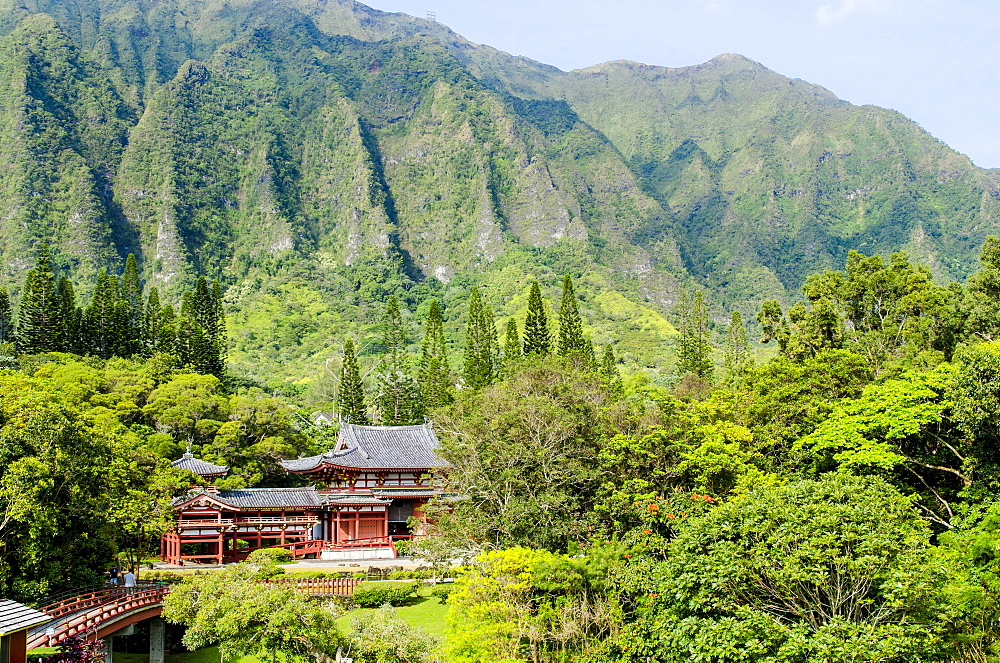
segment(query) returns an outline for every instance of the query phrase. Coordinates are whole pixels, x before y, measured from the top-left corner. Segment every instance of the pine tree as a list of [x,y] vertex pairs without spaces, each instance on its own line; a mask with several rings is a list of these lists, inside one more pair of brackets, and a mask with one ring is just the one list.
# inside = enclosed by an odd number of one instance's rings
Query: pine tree
[[14,329],[13,316],[8,293],[6,288],[0,288],[0,343],[6,343],[13,342],[15,338]]
[[524,355],[548,355],[551,351],[551,338],[548,325],[548,321],[538,282],[533,280],[530,288],[527,313],[524,329],[523,340]]
[[559,325],[558,336],[558,355],[568,357],[572,355],[584,355],[587,350],[587,341],[584,336],[581,317],[579,313],[573,287],[571,275],[565,274],[563,281],[562,301],[558,321]]
[[582,357],[582,368],[586,371],[597,371],[599,367],[597,362],[596,353],[593,343],[589,336],[586,336],[584,350]]
[[120,299],[123,303],[125,309],[123,313],[125,327],[122,346],[122,352],[128,356],[142,351],[145,339],[149,333],[146,327],[146,319],[143,313],[142,288],[135,256],[130,253],[126,260],[126,265],[120,283]]
[[119,353],[121,342],[126,330],[122,329],[123,320],[119,319],[123,310],[119,303],[119,288],[117,276],[107,274],[102,268],[98,274],[97,281],[90,306],[86,310],[84,316],[86,335],[84,351],[89,354],[93,354],[106,359]]
[[677,371],[679,375],[692,374],[706,380],[711,380],[713,368],[711,357],[711,346],[709,336],[707,310],[703,301],[701,291],[697,291],[693,300],[689,299],[686,293],[682,293],[679,304],[680,322],[680,334],[677,351]]
[[20,354],[31,354],[58,351],[63,325],[60,316],[60,305],[53,271],[47,245],[43,244],[38,254],[35,267],[27,273],[20,306],[17,333],[17,349]]
[[376,375],[377,390],[375,401],[381,425],[406,425],[419,423],[423,416],[423,401],[419,384],[408,372],[408,363],[406,355],[406,341],[398,299],[390,295],[383,320],[383,354]]
[[469,308],[463,369],[463,379],[465,386],[471,389],[480,389],[494,382],[498,372],[498,355],[499,349],[497,344],[494,317],[491,308],[485,305],[477,287],[473,287],[469,299]]
[[76,305],[75,295],[72,283],[66,276],[59,280],[57,291],[60,307],[60,317],[62,321],[62,331],[60,339],[60,351],[78,354],[85,354],[85,349],[80,335],[81,311]]
[[503,360],[505,365],[507,365],[523,356],[523,350],[516,320],[512,317],[508,318],[506,326]]
[[210,288],[205,277],[199,277],[194,292],[184,292],[182,299],[181,318],[178,335],[178,349],[182,362],[193,366],[196,371],[214,375],[223,380],[225,376],[225,329],[220,290],[217,283]]
[[602,379],[612,393],[619,395],[625,393],[613,349],[610,344],[605,347],[599,371]]
[[750,363],[748,344],[745,327],[741,315],[737,310],[732,313],[728,332],[725,353],[725,365],[729,378],[737,378],[748,370]]
[[337,409],[341,418],[353,424],[360,425],[371,425],[367,412],[361,376],[353,341],[348,337],[344,343],[344,352],[340,375],[340,382],[338,392]]
[[446,348],[441,310],[437,299],[431,299],[425,327],[418,378],[425,408],[429,410],[446,405],[452,401],[450,368],[447,361]]

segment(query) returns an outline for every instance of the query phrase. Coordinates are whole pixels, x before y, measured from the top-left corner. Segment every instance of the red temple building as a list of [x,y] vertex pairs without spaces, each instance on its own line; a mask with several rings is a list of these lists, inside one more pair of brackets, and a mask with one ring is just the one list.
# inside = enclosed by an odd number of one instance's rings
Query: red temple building
[[[298,554],[314,553],[325,559],[395,557],[394,539],[410,537],[409,517],[422,518],[425,503],[441,492],[437,485],[449,465],[436,454],[438,442],[430,424],[398,427],[359,426],[343,423],[334,449],[318,456],[280,462],[285,471],[302,475],[315,485],[301,488],[202,489],[176,501],[177,524],[161,538],[161,559],[180,564],[186,560],[207,563],[239,561],[259,547],[286,546]],[[189,453],[173,464],[206,477],[223,476],[227,468],[197,460]]]

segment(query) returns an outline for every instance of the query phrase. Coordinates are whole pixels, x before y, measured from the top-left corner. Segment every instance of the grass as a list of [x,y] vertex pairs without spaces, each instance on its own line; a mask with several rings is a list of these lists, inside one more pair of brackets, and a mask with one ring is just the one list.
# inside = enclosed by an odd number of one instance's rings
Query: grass
[[[413,628],[418,628],[427,633],[443,639],[447,637],[447,629],[445,618],[448,608],[446,604],[442,603],[440,598],[429,596],[430,587],[422,587],[418,592],[418,597],[408,604],[396,608],[397,615]],[[378,609],[359,609],[351,610],[337,619],[337,626],[345,633],[349,632],[351,620],[374,612]]]
[[[212,646],[195,651],[170,654],[165,657],[165,663],[220,663],[220,655],[218,647]],[[135,654],[115,652],[113,656],[114,663],[148,663],[148,654]],[[227,659],[224,663],[269,663],[252,656],[244,656],[237,659]]]

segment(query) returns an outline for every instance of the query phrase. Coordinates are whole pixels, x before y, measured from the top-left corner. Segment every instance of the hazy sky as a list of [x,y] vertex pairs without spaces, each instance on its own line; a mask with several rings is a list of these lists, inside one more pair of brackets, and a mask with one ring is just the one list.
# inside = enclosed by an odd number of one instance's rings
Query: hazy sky
[[422,18],[435,11],[438,20],[473,41],[569,70],[620,58],[669,67],[696,65],[724,52],[741,53],[779,73],[825,86],[839,97],[856,104],[873,104],[898,110],[982,167],[1000,167],[1000,19],[1000,2],[989,0],[624,0],[598,2],[594,0],[372,0],[366,4],[385,11],[398,11]]

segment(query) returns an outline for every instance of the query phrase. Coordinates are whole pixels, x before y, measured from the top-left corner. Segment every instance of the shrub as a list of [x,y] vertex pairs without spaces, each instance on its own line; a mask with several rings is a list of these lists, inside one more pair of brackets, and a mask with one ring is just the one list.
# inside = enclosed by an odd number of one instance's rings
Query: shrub
[[287,563],[292,561],[292,554],[290,550],[283,548],[263,548],[251,552],[247,559],[248,562],[255,563],[264,562],[268,561],[277,564]]
[[454,589],[454,584],[443,584],[435,586],[431,592],[431,596],[441,599],[442,603],[447,603],[448,598]]
[[154,570],[141,573],[139,580],[146,581],[161,582],[170,584],[180,582],[185,577],[177,572],[158,570]]
[[387,604],[392,605],[399,605],[415,594],[416,584],[407,582],[363,582],[356,586],[353,593],[354,603],[359,607],[379,607]]
[[393,542],[397,555],[400,557],[409,557],[411,554],[411,549],[412,543],[408,540],[402,540]]

